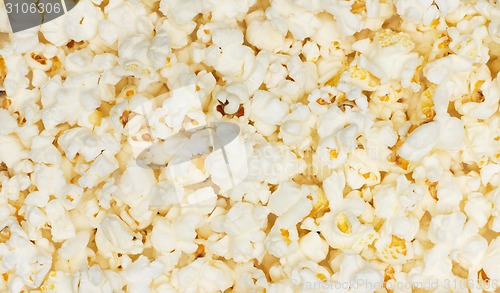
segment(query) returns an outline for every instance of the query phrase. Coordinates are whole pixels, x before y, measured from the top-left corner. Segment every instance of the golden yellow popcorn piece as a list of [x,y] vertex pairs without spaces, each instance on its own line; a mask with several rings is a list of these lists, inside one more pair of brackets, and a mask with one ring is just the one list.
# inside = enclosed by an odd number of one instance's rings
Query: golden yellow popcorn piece
[[50,77],[52,77],[58,73],[59,73],[63,66],[62,63],[57,56],[56,56],[51,59],[52,63],[52,65],[50,69],[46,71],[46,74]]
[[330,149],[329,156],[330,160],[336,159],[338,157],[338,153],[337,150],[333,149],[331,151]]
[[369,73],[365,70],[361,68],[360,69],[357,65],[353,65],[355,66],[350,67],[349,74],[350,72],[350,77],[353,78],[357,79],[364,80],[366,79]]
[[95,126],[100,126],[102,121],[102,114],[99,110],[95,110],[89,117],[89,123]]
[[409,165],[409,161],[407,161],[407,160],[403,158],[398,155],[397,157],[396,155],[396,164],[401,168],[404,170],[408,170]]
[[351,12],[354,14],[358,14],[365,13],[367,12],[366,7],[366,2],[363,0],[359,1],[359,0],[353,3],[351,7]]
[[120,117],[120,121],[123,127],[125,127],[125,126],[128,122],[130,117],[129,116],[131,113],[131,111],[127,110],[125,110]]
[[197,169],[202,170],[200,171],[205,172],[205,157],[203,155],[199,155],[201,156],[198,156],[193,159],[192,160],[193,164],[195,165]]
[[6,75],[7,75],[7,69],[4,58],[1,55],[0,58],[0,81],[2,81],[4,80]]
[[130,64],[126,66],[125,67],[126,70],[134,71],[138,69],[140,67],[136,64]]
[[484,102],[484,95],[483,95],[481,90],[480,89],[482,85],[484,82],[484,80],[478,80],[474,85],[474,90],[470,97],[470,101],[473,102],[480,103]]
[[432,87],[429,87],[422,93],[420,101],[420,105],[423,113],[427,119],[433,119],[436,114],[433,108],[434,105],[432,97],[433,97],[435,86],[430,86]]
[[9,109],[9,108],[12,103],[10,99],[8,99],[5,95],[1,100],[0,104],[0,108],[5,109],[5,110]]
[[322,282],[326,282],[327,280],[326,276],[323,274],[319,273],[315,275],[317,276],[316,277],[322,281]]
[[427,179],[425,182],[427,186],[431,196],[436,200],[438,200],[437,195],[437,182],[429,182]]
[[389,102],[390,100],[389,95],[383,95],[385,96],[380,96],[379,99],[381,102]]
[[282,239],[284,240],[286,244],[290,244],[292,242],[289,237],[290,235],[289,236],[289,231],[283,228],[281,228],[280,231]]
[[351,234],[352,232],[352,227],[347,217],[344,213],[342,213],[337,216],[337,226],[340,231],[346,234]]
[[318,103],[320,105],[326,105],[330,103],[328,102],[322,98],[318,98],[316,101],[316,103]]
[[43,56],[33,53],[31,53],[31,58],[42,65],[46,65],[47,63],[47,59]]
[[313,206],[309,216],[315,219],[322,217],[328,210],[329,212],[329,202],[324,192],[320,187],[318,190],[316,201],[313,201],[313,198],[311,195],[306,196],[313,202]]
[[402,253],[400,254],[406,255],[407,251],[405,240],[398,237],[394,235],[392,235],[392,240],[390,246],[391,248],[395,248],[397,252]]

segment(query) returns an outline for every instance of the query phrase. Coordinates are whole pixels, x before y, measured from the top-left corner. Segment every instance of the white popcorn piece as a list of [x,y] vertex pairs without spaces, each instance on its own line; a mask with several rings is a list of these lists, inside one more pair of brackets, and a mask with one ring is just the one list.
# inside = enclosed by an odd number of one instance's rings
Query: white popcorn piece
[[438,141],[439,137],[439,125],[435,122],[431,122],[422,125],[410,133],[403,145],[399,148],[398,153],[404,158],[410,161],[416,161],[421,159],[433,149],[436,145]]
[[99,21],[103,19],[103,15],[100,9],[94,5],[91,1],[85,0],[87,1],[78,2],[76,9],[71,9],[65,18],[63,23],[64,31],[69,38],[77,41],[88,40],[92,39],[97,32],[97,28]]
[[286,145],[302,150],[306,149],[311,143],[310,134],[313,126],[316,122],[310,111],[308,107],[304,105],[297,105],[297,107],[292,107],[291,112],[282,119],[280,129],[279,136],[283,141]]
[[8,135],[16,131],[18,127],[17,121],[16,120],[8,111],[4,109],[0,109],[0,120],[2,121],[2,125],[0,127],[0,135]]
[[264,135],[270,135],[276,130],[277,126],[281,123],[288,113],[289,109],[288,105],[284,102],[279,100],[276,96],[268,92],[258,90],[260,91],[256,91],[252,98],[250,117],[254,122],[254,124],[258,131]]
[[290,277],[290,284],[296,289],[300,289],[301,291],[308,292],[312,284],[323,284],[328,284],[330,277],[330,273],[323,267],[319,265],[314,262],[309,261],[305,261],[300,263],[291,270]]
[[77,284],[75,284],[72,276],[68,273],[60,271],[51,271],[48,276],[44,283],[39,288],[44,292],[56,293],[63,292],[69,292],[75,290]]
[[87,267],[88,261],[87,257],[91,254],[88,253],[89,248],[87,248],[88,242],[89,242],[90,234],[88,231],[81,231],[76,233],[74,237],[64,241],[60,248],[58,252],[59,259],[55,266],[70,271],[77,271]]
[[101,222],[96,234],[96,243],[101,254],[109,255],[113,252],[118,253],[140,254],[143,250],[143,246],[142,239],[138,239],[138,237],[134,235],[128,226],[116,215],[107,215]]
[[48,136],[38,136],[33,139],[31,147],[31,153],[30,155],[34,162],[38,163],[51,164],[58,164],[61,160],[61,154],[53,144],[54,137]]
[[361,21],[360,16],[354,14],[350,11],[351,7],[351,3],[347,2],[343,2],[334,0],[324,2],[324,8],[330,13],[337,19],[336,23],[338,31],[345,36],[352,36],[357,32],[361,30]]
[[406,21],[416,23],[421,23],[427,26],[430,26],[431,22],[435,19],[439,17],[439,11],[437,6],[433,2],[428,0],[416,2],[409,0],[398,0],[395,4],[397,9],[397,13]]
[[[499,239],[495,238],[490,243],[487,250],[481,265],[485,273],[490,280],[498,280],[499,276],[498,264],[499,250]],[[493,283],[493,288],[490,288],[494,290],[498,287],[498,284]]]
[[120,289],[123,285],[119,275],[115,272],[110,270],[103,270],[97,265],[92,265],[89,269],[81,271],[76,274],[75,282],[78,282],[78,289],[76,290],[87,292],[97,292],[102,293]]
[[[49,253],[45,251],[31,242],[22,235],[14,233],[6,243],[5,243],[7,250],[3,255],[2,260],[2,265],[5,269],[13,271],[13,277],[15,277],[12,283],[12,288],[21,288],[25,286],[33,289],[39,287],[42,283],[52,264],[52,259]],[[12,225],[10,228],[14,228]]]
[[337,272],[331,277],[333,279],[341,284],[346,284],[350,289],[362,292],[375,292],[383,283],[383,275],[370,264],[364,260],[362,257],[351,252],[347,252],[341,254],[331,261],[331,266]]
[[257,145],[254,149],[253,154],[249,154],[248,169],[248,175],[247,180],[262,182],[266,182],[272,184],[276,184],[281,182],[285,182],[292,178],[296,175],[302,173],[306,166],[304,161],[297,158],[295,154],[290,151],[284,144],[274,144],[266,143],[261,145]]
[[45,207],[45,211],[47,215],[48,221],[50,223],[52,236],[53,241],[59,242],[64,240],[69,239],[75,236],[75,229],[71,221],[67,212],[59,200],[51,200]]
[[[394,265],[402,264],[414,258],[413,244],[411,241],[419,228],[418,222],[414,217],[413,220],[403,218],[404,222],[400,223],[393,223],[401,220],[402,217],[394,217],[384,223],[383,229],[375,243],[377,254],[384,262]],[[405,228],[411,230],[404,231]],[[401,236],[408,236],[404,238]],[[409,238],[411,239],[404,239]]]
[[234,290],[248,291],[251,290],[267,289],[269,285],[265,273],[261,270],[256,268],[248,263],[239,264],[234,268],[235,278]]
[[15,136],[10,135],[0,135],[0,161],[4,162],[9,167],[11,167],[23,159],[28,157],[28,152],[24,150],[24,146],[21,143]]
[[121,273],[122,276],[127,285],[127,290],[130,292],[147,292],[150,290],[150,286],[152,282],[155,278],[159,277],[162,272],[163,268],[162,264],[158,261],[151,262],[144,256],[140,256],[137,260],[127,266]]
[[380,83],[386,83],[395,79],[401,81],[403,88],[411,87],[414,92],[420,90],[420,85],[412,82],[412,79],[416,72],[417,67],[422,63],[423,58],[419,57],[418,53],[411,52],[415,46],[407,34],[397,33],[388,30],[375,34],[373,43],[368,43],[368,40],[362,40],[352,45],[354,49],[362,53],[359,62],[360,67],[366,69],[375,76],[380,79]]
[[231,272],[228,266],[221,261],[217,260],[209,260],[206,258],[199,258],[188,265],[176,270],[172,273],[172,283],[176,289],[182,292],[202,292],[223,291],[232,286],[234,282],[231,276]]
[[273,52],[280,48],[284,45],[285,40],[285,36],[274,26],[273,22],[265,18],[265,14],[261,11],[256,11],[249,14],[246,18],[247,28],[245,36],[249,43],[258,48],[262,50],[265,50]]
[[166,219],[158,219],[155,223],[152,233],[151,240],[153,247],[157,250],[163,252],[170,252],[174,250],[182,251],[188,253],[196,252],[197,246],[193,241],[196,237],[196,233],[195,229],[200,225],[202,219],[200,215],[195,213],[188,213],[178,217],[173,223]]
[[218,220],[214,220],[212,227],[216,232],[224,232],[226,235],[213,244],[207,246],[210,250],[217,251],[219,255],[222,255],[228,259],[231,258],[237,262],[247,262],[252,259],[262,260],[265,252],[264,240],[266,235],[263,230],[266,226],[266,220],[270,210],[266,207],[254,207],[252,204],[240,202],[232,206],[231,208],[223,218],[219,224],[216,224]]
[[329,251],[328,245],[325,240],[321,238],[318,233],[314,232],[310,232],[302,237],[299,241],[299,247],[303,255],[308,259],[314,262],[318,263],[327,258],[328,249]]
[[[105,6],[104,11],[106,18],[98,22],[98,30],[99,36],[108,44],[113,46],[116,42],[121,43],[126,37],[140,32],[143,33],[152,33],[152,25],[146,15],[147,12],[145,7],[138,1],[132,1],[112,0]],[[127,15],[127,21],[123,23],[123,16]]]

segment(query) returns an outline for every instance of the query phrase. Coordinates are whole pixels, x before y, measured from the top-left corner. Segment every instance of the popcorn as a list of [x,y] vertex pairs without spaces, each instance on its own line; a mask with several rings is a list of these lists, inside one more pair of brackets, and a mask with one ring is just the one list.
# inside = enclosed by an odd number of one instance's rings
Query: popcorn
[[336,25],[338,30],[342,35],[347,36],[352,36],[357,32],[361,30],[361,20],[359,16],[352,13],[351,10],[351,3],[345,2],[341,2],[334,0],[328,1],[324,4],[325,9],[337,19]]
[[0,135],[0,161],[5,162],[7,167],[11,167],[23,159],[28,157],[28,152],[24,150],[24,148],[20,141],[14,136]]
[[404,210],[412,211],[415,209],[419,201],[421,201],[424,196],[424,189],[419,185],[410,183],[403,175],[399,175],[396,180],[396,186],[383,185],[375,189],[374,192],[373,201],[375,209],[375,214],[379,217],[389,219],[398,214],[398,210],[406,211]]
[[429,229],[428,235],[429,239],[434,243],[451,244],[456,243],[457,239],[462,232],[464,228],[466,217],[463,213],[459,212],[455,212],[450,214],[442,214],[436,215],[432,218]]
[[73,279],[71,274],[59,271],[52,271],[46,280],[41,287],[42,292],[66,292],[71,291],[78,285],[73,283]]
[[192,242],[196,237],[196,229],[202,220],[199,215],[193,213],[189,213],[179,217],[172,223],[166,219],[160,219],[156,222],[151,235],[151,241],[154,248],[161,252],[170,252],[174,250],[182,251],[188,253],[192,253],[196,251],[197,245]]
[[287,31],[290,31],[294,38],[301,41],[305,38],[311,36],[316,28],[319,27],[319,23],[314,15],[310,12],[306,11],[295,5],[292,6],[288,1],[277,1],[272,3],[270,7],[266,11],[266,15],[270,20],[283,35],[286,35]]
[[[421,87],[412,81],[413,76],[416,74],[417,68],[422,62],[423,58],[419,57],[418,53],[411,52],[415,46],[408,36],[402,33],[397,33],[387,30],[376,34],[372,43],[367,40],[362,40],[352,45],[354,49],[361,53],[359,62],[359,66],[367,70],[379,79],[381,83],[386,83],[395,79],[401,81],[401,85],[405,88],[411,87],[412,91],[417,92]],[[391,56],[389,60],[382,56]]]
[[370,264],[361,258],[362,257],[351,252],[347,252],[338,256],[331,262],[331,266],[336,272],[332,277],[333,279],[342,284],[349,284],[348,286],[354,290],[362,292],[375,292],[380,285],[383,284],[383,275]]
[[246,17],[247,27],[245,36],[249,43],[258,48],[262,50],[265,50],[273,52],[284,46],[285,36],[273,25],[272,21],[266,19],[264,13],[260,11],[255,11],[250,14]]
[[[384,262],[395,265],[404,263],[410,260],[414,257],[413,246],[412,241],[401,238],[389,232],[386,232],[384,228],[384,230],[376,241],[375,246],[377,250],[377,254]],[[413,229],[415,235],[418,228],[418,221],[417,224],[413,223],[413,226],[417,229]],[[404,226],[404,222],[403,224],[400,226]]]
[[280,124],[283,119],[285,118],[289,111],[288,106],[285,102],[281,101],[275,96],[269,92],[261,91],[257,91],[252,98],[251,110],[250,115],[250,119],[256,121],[254,125],[257,129],[260,132],[264,135],[271,135],[276,129],[276,125]]
[[88,257],[93,255],[88,251],[91,250],[87,247],[89,240],[91,234],[87,231],[81,231],[76,233],[74,237],[64,241],[59,250],[58,253],[59,258],[55,265],[58,269],[63,269],[66,271],[77,271],[87,267],[88,261]]
[[[318,263],[325,259],[326,259],[329,248],[328,244],[318,233],[314,232],[310,232],[303,236],[299,241],[299,246],[300,250],[297,254],[301,256],[293,255],[290,257],[294,262],[298,261],[296,259],[310,260],[314,262]],[[287,263],[291,263],[290,261]]]
[[231,277],[231,272],[228,266],[219,260],[209,260],[206,258],[198,258],[198,259],[186,266],[175,270],[172,274],[172,282],[175,288],[184,292],[201,292],[224,291],[233,285],[233,281]]
[[421,159],[433,149],[437,143],[439,138],[439,125],[435,122],[431,122],[422,125],[410,133],[403,145],[399,148],[398,153],[399,155],[407,160],[412,161],[416,161]]
[[85,1],[73,10],[43,25],[7,36],[0,43],[0,291],[83,292],[248,292],[331,292],[426,291],[489,292],[497,291],[499,242],[494,233],[500,231],[500,85],[497,46],[500,41],[500,6],[490,1],[347,1],[331,0],[221,1],[135,0]]
[[218,252],[217,255],[222,255],[227,259],[231,258],[238,262],[247,262],[251,259],[256,259],[260,261],[264,255],[265,250],[263,241],[265,237],[265,233],[261,230],[264,228],[269,212],[266,207],[254,207],[250,204],[241,202],[232,206],[230,210],[224,216],[219,223],[218,219],[214,220],[212,226],[215,232],[225,232],[227,234],[212,245],[207,246],[210,250]]
[[[42,120],[46,129],[51,130],[61,123],[67,122],[71,125],[79,124],[80,125],[89,125],[89,121],[88,117],[93,113],[100,103],[99,97],[95,91],[95,85],[99,77],[98,73],[90,72],[70,76],[62,83],[61,79],[52,79],[49,83],[45,85],[45,90],[42,90],[42,103],[45,107],[42,111]],[[69,95],[70,91],[73,94]]]
[[315,121],[314,117],[312,116],[308,107],[304,105],[297,105],[297,107],[292,108],[290,113],[284,117],[283,117],[280,129],[279,136],[283,141],[287,145],[294,147],[301,150],[306,149],[311,143],[310,137],[311,129],[314,125]]
[[365,211],[366,207],[363,200],[356,194],[350,194],[344,198],[335,191],[335,187],[341,190],[345,187],[345,179],[337,174],[333,173],[326,181],[329,183],[328,188],[325,189],[325,193],[328,199],[330,210],[317,220],[318,224],[318,228],[322,235],[331,247],[339,249],[348,249],[353,251],[360,252],[366,246],[372,243],[375,239],[377,235],[373,227],[369,224],[363,224],[359,218]]
[[54,241],[59,242],[74,237],[75,233],[75,229],[73,225],[70,220],[69,216],[67,212],[61,203],[57,200],[53,200],[48,202],[45,208],[48,220],[51,226],[52,238]]
[[101,222],[96,234],[96,244],[102,254],[109,255],[112,253],[123,253],[138,254],[143,251],[143,242],[135,236],[127,225],[116,215],[107,215]]
[[98,23],[103,17],[101,10],[93,5],[91,1],[85,0],[87,1],[78,2],[76,9],[70,10],[66,18],[64,18],[64,30],[67,36],[71,39],[77,41],[88,40],[92,39],[97,32]]
[[234,270],[236,276],[239,276],[235,279],[234,290],[240,290],[245,291],[263,289],[267,288],[269,286],[264,272],[252,266],[247,263],[243,264],[237,265]]

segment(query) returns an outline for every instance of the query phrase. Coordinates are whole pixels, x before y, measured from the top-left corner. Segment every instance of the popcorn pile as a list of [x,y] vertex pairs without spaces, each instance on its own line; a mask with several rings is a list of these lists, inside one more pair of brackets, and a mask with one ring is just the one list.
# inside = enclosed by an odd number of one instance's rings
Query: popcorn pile
[[[494,292],[500,288],[500,77],[500,3],[492,0],[461,1],[457,0],[208,0],[80,0],[78,6],[62,17],[36,28],[16,33],[0,49],[0,76],[3,89],[0,99],[0,292],[412,292],[420,289],[435,292]],[[142,140],[165,139],[184,130],[214,122],[232,122],[240,127],[248,160],[248,176],[235,187],[204,194],[212,198],[207,207],[199,208],[178,205],[175,186],[165,168],[156,170],[138,166],[129,138],[139,133],[132,109],[166,93],[191,86],[191,96],[170,97],[147,115],[152,134],[140,134]],[[202,176],[216,165],[201,159],[190,165],[190,176]]]

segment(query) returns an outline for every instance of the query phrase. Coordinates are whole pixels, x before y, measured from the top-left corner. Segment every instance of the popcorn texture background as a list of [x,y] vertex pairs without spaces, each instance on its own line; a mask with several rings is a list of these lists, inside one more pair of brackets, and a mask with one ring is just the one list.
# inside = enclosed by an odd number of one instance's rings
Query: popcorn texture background
[[497,292],[500,285],[500,121],[499,105],[500,7],[497,1],[329,0],[188,0],[80,0],[77,8],[42,26],[13,34],[6,30],[6,10],[0,9],[0,161],[0,292],[419,292]]

